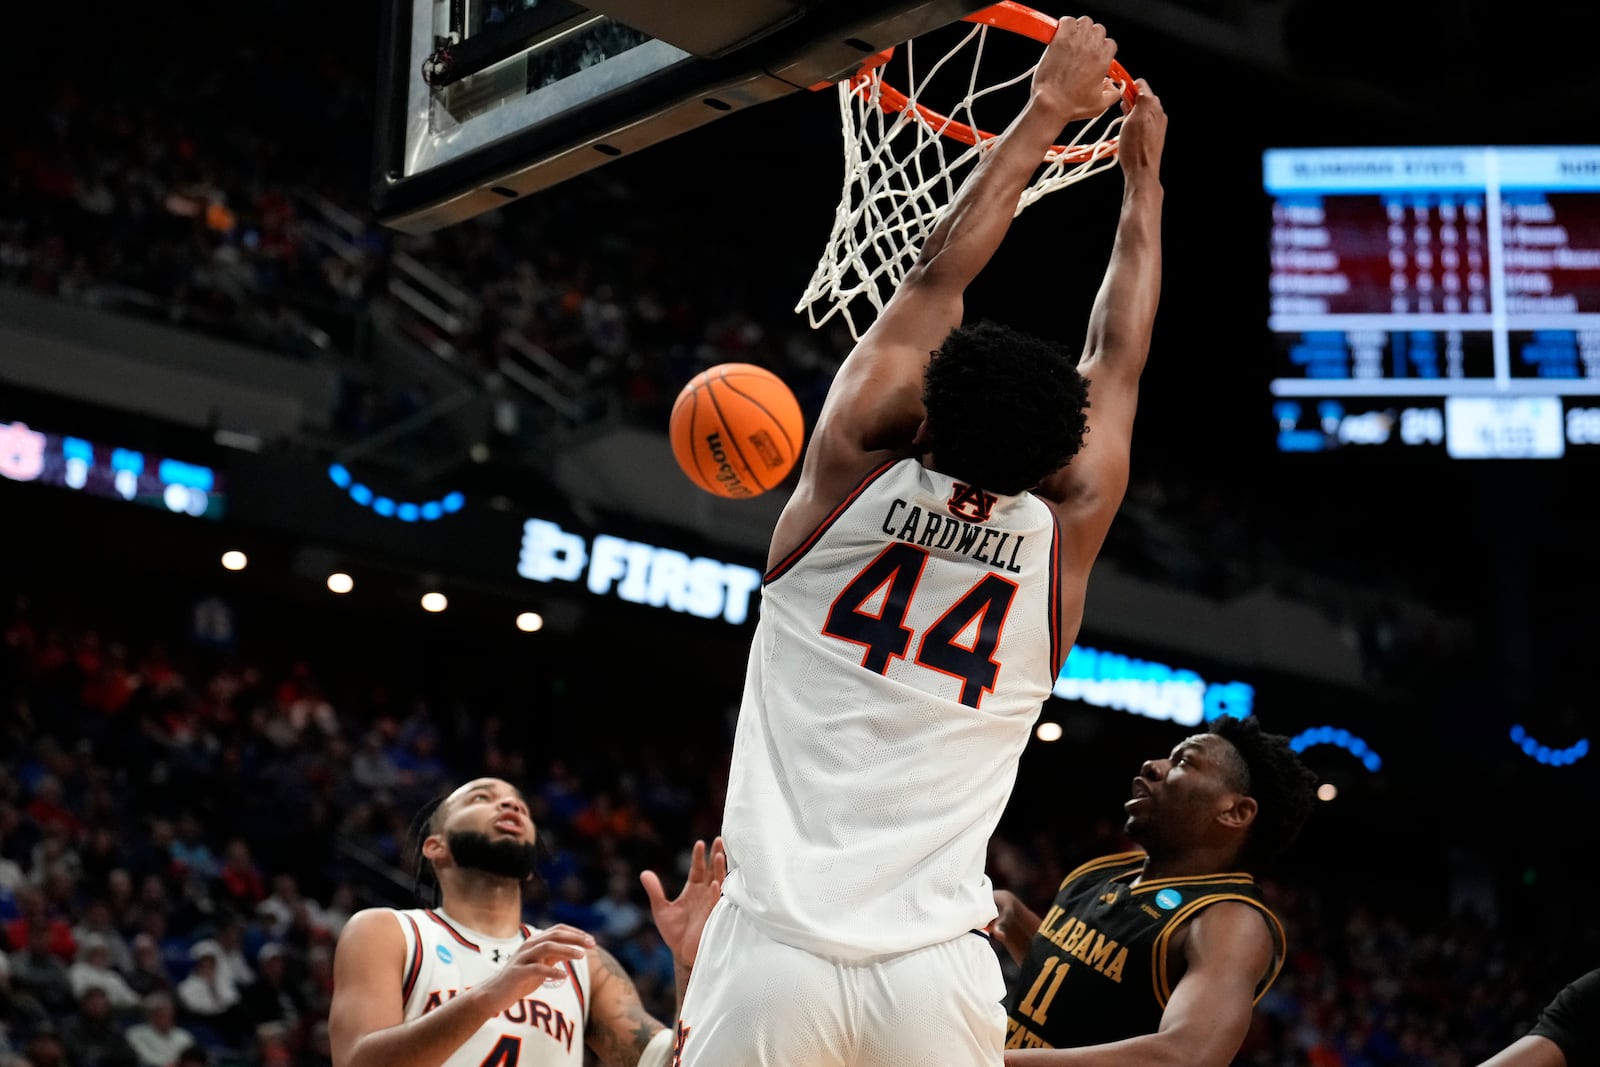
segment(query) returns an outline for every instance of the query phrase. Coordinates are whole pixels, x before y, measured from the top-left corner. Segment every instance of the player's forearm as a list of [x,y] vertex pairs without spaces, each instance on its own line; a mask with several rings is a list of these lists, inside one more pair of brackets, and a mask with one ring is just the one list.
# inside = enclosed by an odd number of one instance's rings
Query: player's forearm
[[941,286],[957,292],[965,289],[994,255],[1009,228],[1021,195],[1069,117],[1063,108],[1048,97],[1034,96],[1012,124],[989,146],[928,237],[914,269]]
[[1004,934],[1002,944],[1016,963],[1021,964],[1027,957],[1033,938],[1042,923],[1040,917],[1025,906],[1018,904],[1014,913],[1004,925]]
[[1107,271],[1091,311],[1085,357],[1101,366],[1136,377],[1142,370],[1149,351],[1153,323],[1159,300],[1162,278],[1161,219],[1164,193],[1157,176],[1150,174],[1127,180],[1116,236]]
[[[1187,1054],[1176,1043],[1158,1033],[1090,1047],[1063,1049],[1029,1049],[1007,1050],[1004,1057],[1004,1067],[1210,1067],[1212,1061]],[[1217,1062],[1216,1067],[1226,1067],[1228,1056]]]
[[353,1043],[346,1059],[333,1067],[439,1067],[469,1039],[495,1012],[476,990],[467,990],[417,1019],[364,1035]]

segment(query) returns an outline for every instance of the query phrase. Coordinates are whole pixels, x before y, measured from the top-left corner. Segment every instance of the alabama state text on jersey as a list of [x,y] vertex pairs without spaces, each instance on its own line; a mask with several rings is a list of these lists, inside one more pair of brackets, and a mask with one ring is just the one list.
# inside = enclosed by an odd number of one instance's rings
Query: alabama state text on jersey
[[[547,983],[488,1021],[445,1061],[442,1067],[583,1067],[589,979],[587,959],[567,963],[567,978]],[[413,909],[394,912],[406,938],[406,961],[403,978],[405,1020],[417,1019],[494,975],[533,931],[525,926],[514,938],[494,939],[465,927],[438,909]]]

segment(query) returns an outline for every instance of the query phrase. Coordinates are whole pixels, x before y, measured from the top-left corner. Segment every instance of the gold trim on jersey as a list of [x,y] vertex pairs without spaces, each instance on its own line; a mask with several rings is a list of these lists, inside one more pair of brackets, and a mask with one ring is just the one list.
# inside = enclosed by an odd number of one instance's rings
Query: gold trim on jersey
[[1208,906],[1227,901],[1238,901],[1255,908],[1269,923],[1271,931],[1276,934],[1271,971],[1258,981],[1252,1003],[1258,1003],[1275,981],[1284,965],[1287,945],[1285,932],[1279,919],[1264,902],[1241,894],[1213,894],[1197,898],[1175,911],[1157,936],[1152,948],[1152,976],[1153,990],[1158,1004],[1164,1011],[1172,992],[1168,972],[1168,944],[1172,935],[1198,911]]
[[1114,866],[1120,866],[1138,859],[1142,863],[1146,854],[1141,851],[1131,851],[1096,858],[1088,861],[1071,871],[1062,881],[1058,887],[1058,892],[1066,887],[1070,882],[1084,874]]

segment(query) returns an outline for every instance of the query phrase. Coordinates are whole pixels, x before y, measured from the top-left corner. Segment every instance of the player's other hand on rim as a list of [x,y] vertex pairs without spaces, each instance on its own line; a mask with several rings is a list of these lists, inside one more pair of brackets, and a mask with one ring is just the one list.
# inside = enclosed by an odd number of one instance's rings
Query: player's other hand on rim
[[1115,41],[1107,36],[1103,26],[1087,17],[1062,18],[1033,76],[1032,91],[1034,96],[1062,113],[1064,122],[1098,116],[1119,98],[1119,91],[1109,77],[1110,65],[1117,49]]
[[1125,173],[1131,177],[1148,173],[1152,176],[1158,170],[1167,128],[1167,117],[1159,98],[1150,88],[1144,78],[1134,80],[1138,96],[1133,104],[1123,101],[1122,108],[1125,118],[1118,135],[1118,157]]
[[596,942],[592,936],[576,928],[563,924],[557,924],[523,941],[500,972],[476,989],[493,1014],[497,1014],[531,993],[550,980],[559,980],[568,978],[567,962],[584,958]]

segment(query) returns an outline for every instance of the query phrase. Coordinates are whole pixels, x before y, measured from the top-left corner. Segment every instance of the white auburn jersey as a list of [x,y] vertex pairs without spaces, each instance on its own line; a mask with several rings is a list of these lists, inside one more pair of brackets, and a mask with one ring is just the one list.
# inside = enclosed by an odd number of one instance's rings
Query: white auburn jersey
[[[583,1067],[590,984],[587,959],[566,963],[567,979],[549,982],[486,1023],[442,1063],[442,1067]],[[526,925],[516,937],[499,939],[473,931],[437,909],[395,910],[407,944],[402,986],[405,1021],[417,1019],[473,986],[489,980],[504,966],[520,944],[535,931]]]
[[886,464],[868,476],[797,549],[766,574],[734,746],[723,828],[731,870],[723,892],[772,938],[821,954],[851,959],[918,949],[984,928],[997,914],[985,870],[987,845],[1011,793],[1019,760],[1065,651],[1057,648],[1059,592],[1057,523],[1049,506],[1030,493],[996,498],[907,459]]

